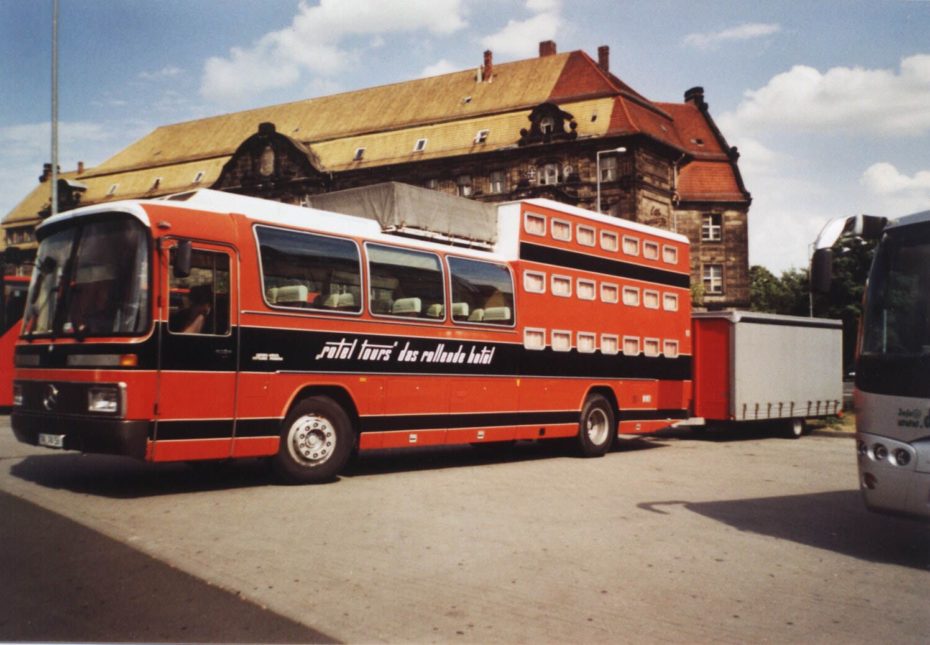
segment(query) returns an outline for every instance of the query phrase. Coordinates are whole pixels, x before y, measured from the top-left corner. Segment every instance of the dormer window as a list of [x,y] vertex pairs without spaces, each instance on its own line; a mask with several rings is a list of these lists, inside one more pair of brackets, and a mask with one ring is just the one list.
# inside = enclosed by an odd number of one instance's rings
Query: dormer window
[[417,140],[412,151],[417,152],[421,152],[425,150],[427,146],[428,139],[422,138]]
[[543,134],[552,134],[555,130],[555,120],[551,117],[548,116],[541,119],[539,123],[540,132]]
[[205,175],[204,171],[198,171],[195,175],[192,182],[194,184],[199,184],[203,179]]
[[479,130],[475,136],[474,141],[475,144],[482,144],[486,142],[489,134],[489,130],[483,129],[484,130]]
[[106,192],[106,196],[112,196],[116,194],[118,188],[118,184],[115,183],[110,186],[107,193]]
[[363,147],[356,148],[353,158],[353,161],[360,161],[364,158],[365,149],[364,147]]

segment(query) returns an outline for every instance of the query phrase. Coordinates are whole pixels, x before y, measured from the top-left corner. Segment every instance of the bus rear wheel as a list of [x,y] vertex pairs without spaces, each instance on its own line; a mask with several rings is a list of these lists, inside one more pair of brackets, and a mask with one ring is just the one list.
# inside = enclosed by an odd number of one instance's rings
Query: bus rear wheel
[[294,483],[319,483],[332,480],[340,473],[351,455],[354,445],[354,435],[349,417],[339,404],[326,396],[315,396],[304,399],[294,406],[282,425],[279,450],[272,460],[274,471],[287,482]]
[[593,394],[587,398],[583,407],[579,426],[578,443],[579,451],[583,457],[600,457],[607,453],[610,449],[616,433],[616,426],[614,412],[612,407],[605,397],[598,394]]

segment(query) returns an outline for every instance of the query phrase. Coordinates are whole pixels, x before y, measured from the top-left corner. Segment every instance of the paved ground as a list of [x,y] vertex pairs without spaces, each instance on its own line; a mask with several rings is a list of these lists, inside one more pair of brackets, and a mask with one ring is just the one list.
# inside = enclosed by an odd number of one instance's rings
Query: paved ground
[[[257,461],[214,470],[195,470],[183,465],[153,466],[116,458],[52,452],[15,444],[5,419],[0,421],[0,508],[4,518],[1,593],[10,599],[15,576],[20,600],[0,616],[0,639],[285,641],[302,640],[461,642],[617,641],[648,642],[929,642],[930,526],[866,513],[858,498],[852,440],[847,435],[821,434],[794,441],[758,435],[676,433],[627,443],[602,459],[584,460],[563,456],[556,446],[530,444],[488,453],[470,449],[420,450],[397,457],[383,453],[364,458],[338,483],[315,487],[277,486]],[[116,616],[131,611],[136,631],[119,631]],[[34,596],[55,598],[37,616]]]

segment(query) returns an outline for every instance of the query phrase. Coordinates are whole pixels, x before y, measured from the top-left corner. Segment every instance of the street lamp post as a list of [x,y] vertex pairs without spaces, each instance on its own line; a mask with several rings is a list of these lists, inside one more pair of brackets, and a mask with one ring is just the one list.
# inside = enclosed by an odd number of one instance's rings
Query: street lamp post
[[621,146],[616,148],[598,151],[596,153],[596,188],[597,192],[596,203],[596,212],[601,213],[601,154],[622,153],[626,153],[626,148]]

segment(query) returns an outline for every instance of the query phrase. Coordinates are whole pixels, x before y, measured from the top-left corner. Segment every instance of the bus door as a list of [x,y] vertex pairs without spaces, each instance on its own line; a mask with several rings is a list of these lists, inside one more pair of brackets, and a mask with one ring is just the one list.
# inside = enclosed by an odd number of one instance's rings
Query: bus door
[[235,408],[237,385],[238,343],[238,257],[234,250],[224,246],[195,242],[190,247],[189,262],[184,259],[186,242],[171,241],[162,255],[162,279],[159,370],[154,451],[151,458],[155,461],[211,459],[230,457],[235,427]]

